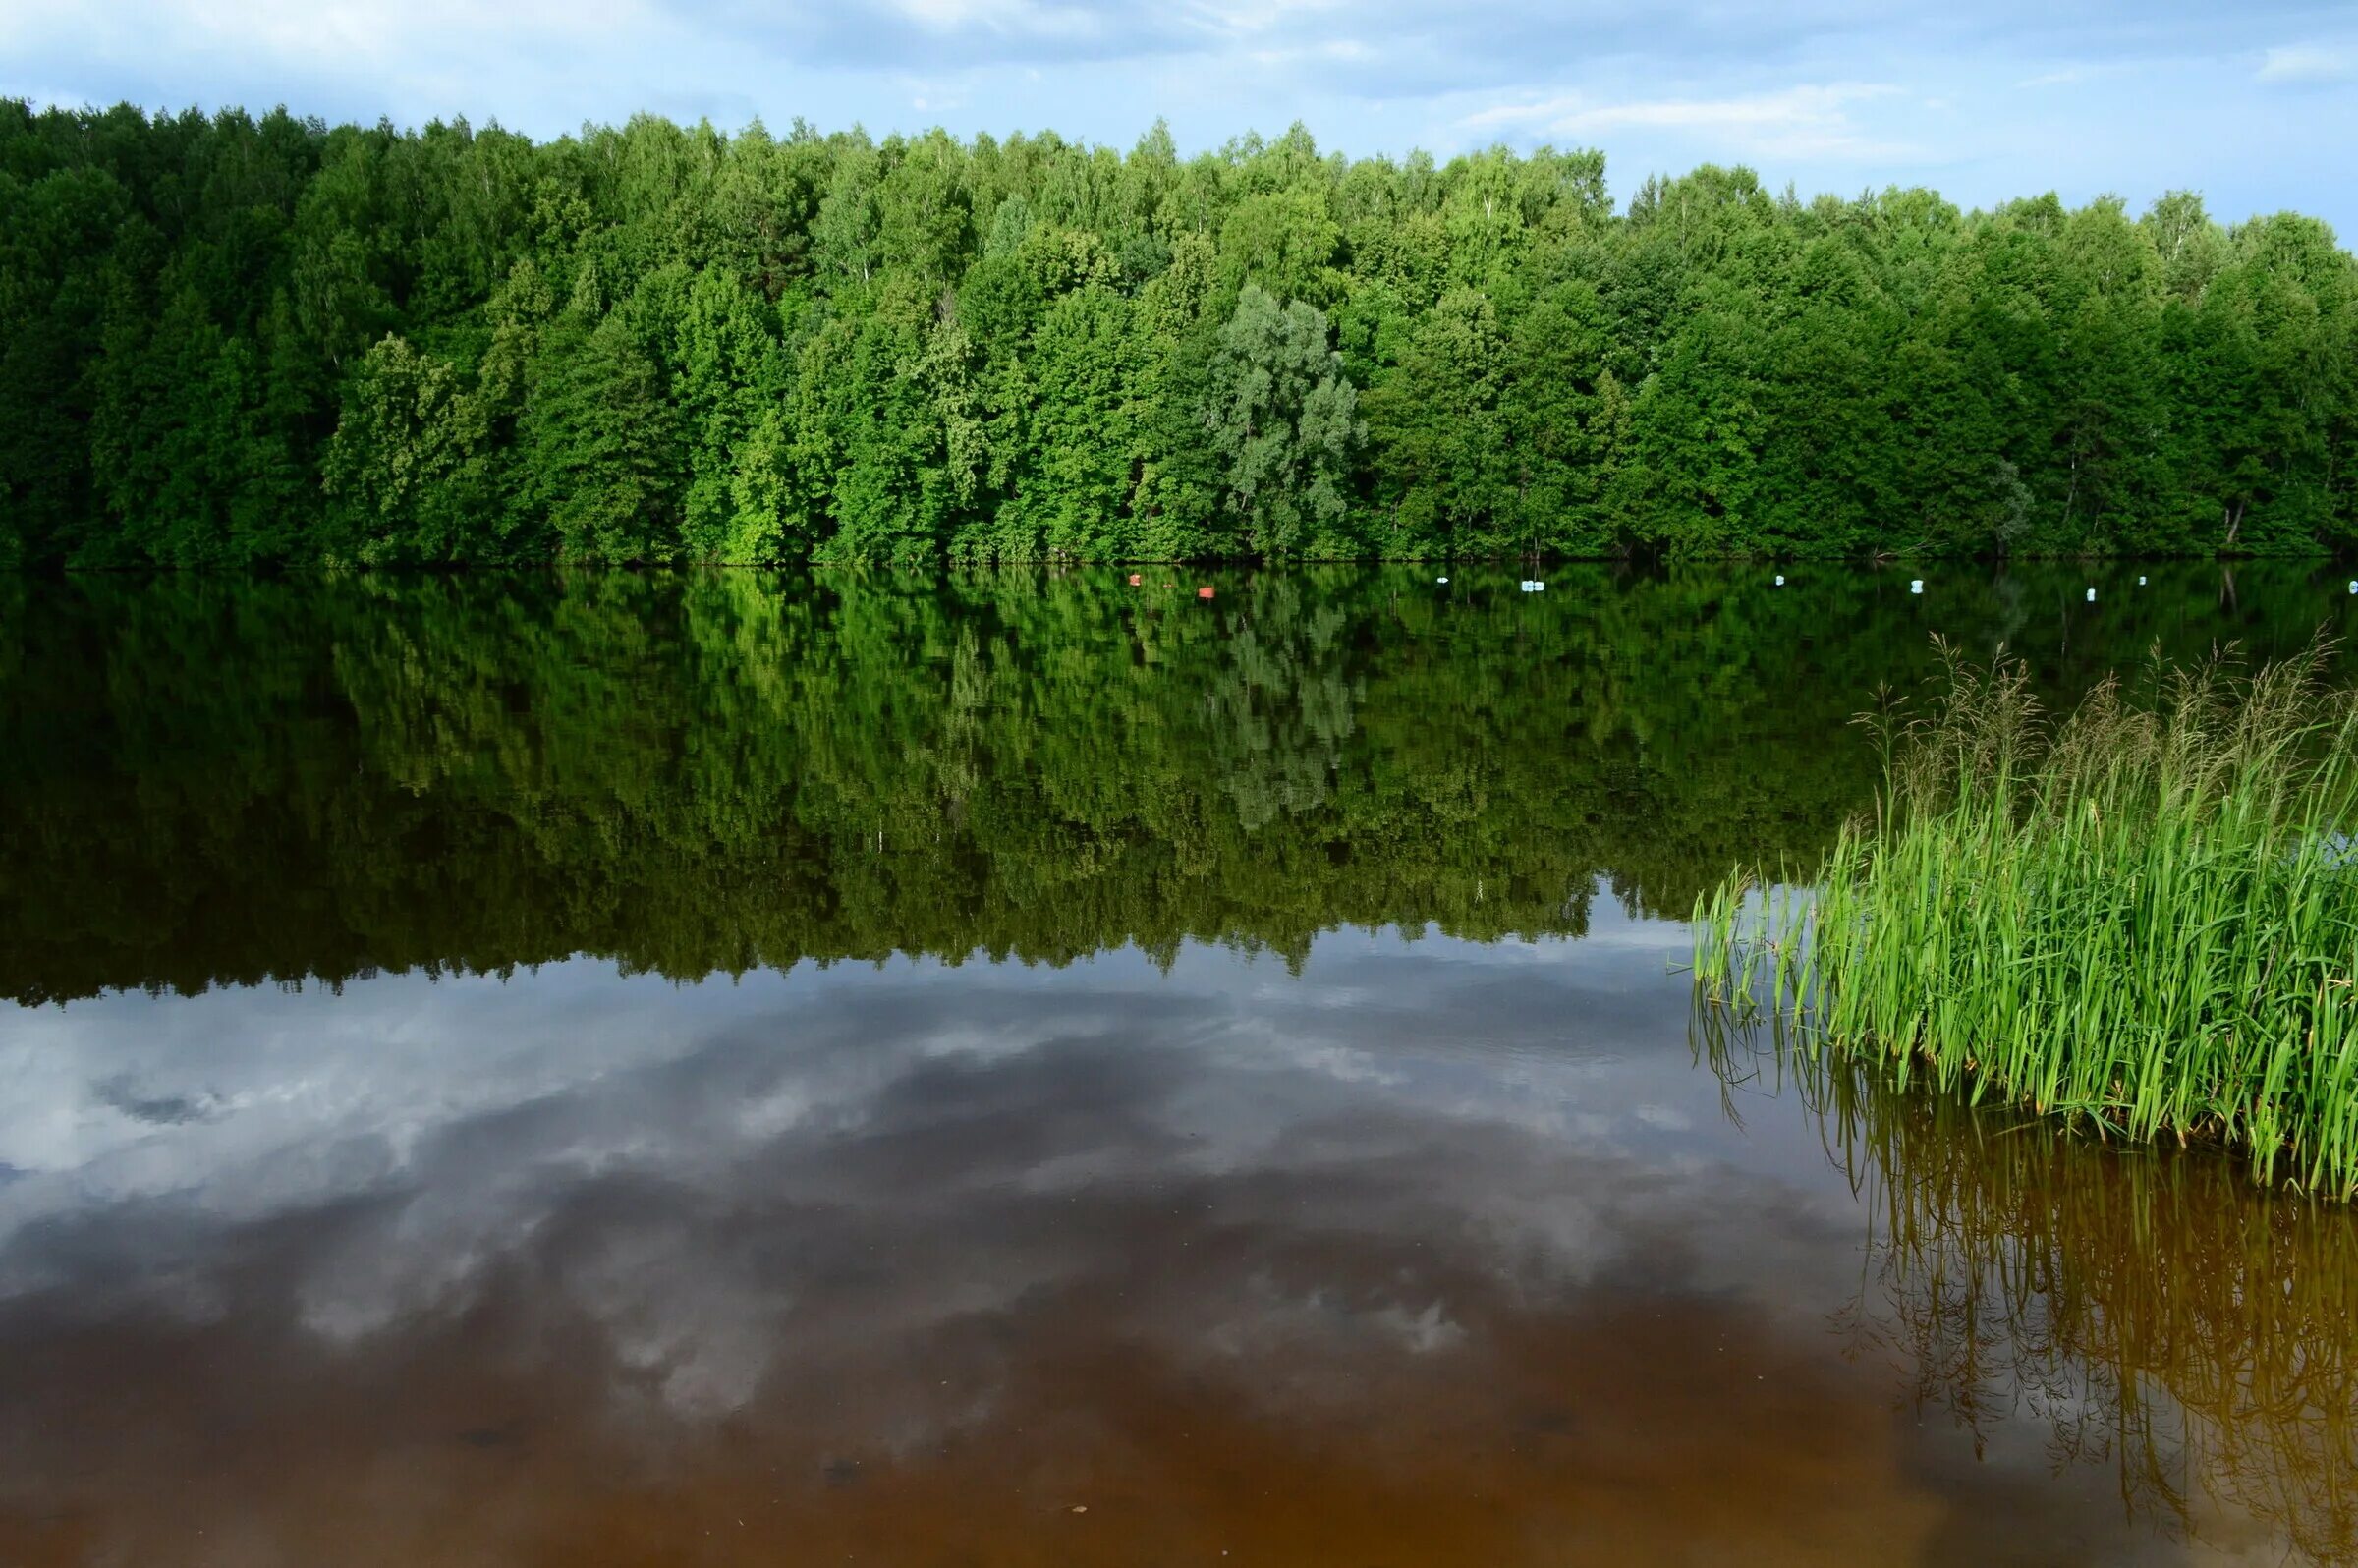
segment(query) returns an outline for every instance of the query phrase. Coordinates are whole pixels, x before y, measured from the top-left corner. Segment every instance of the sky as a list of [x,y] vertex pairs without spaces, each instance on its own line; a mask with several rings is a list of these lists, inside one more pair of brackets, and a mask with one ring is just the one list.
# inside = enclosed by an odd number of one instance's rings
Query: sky
[[150,108],[285,106],[333,121],[467,119],[547,137],[646,110],[733,129],[758,117],[776,130],[800,116],[822,129],[1040,131],[1126,147],[1159,117],[1189,153],[1303,121],[1323,147],[1363,155],[1551,144],[1601,148],[1617,199],[1651,174],[1738,161],[1805,195],[1923,184],[1970,206],[2053,190],[2074,203],[2109,193],[2139,210],[2166,189],[2196,189],[2224,220],[2290,207],[2327,218],[2347,241],[2358,225],[2358,5],[2271,0],[1991,1],[1971,7],[1899,0],[1178,0],[1154,6],[1089,0],[15,0],[0,9],[0,95],[70,106],[128,100]]

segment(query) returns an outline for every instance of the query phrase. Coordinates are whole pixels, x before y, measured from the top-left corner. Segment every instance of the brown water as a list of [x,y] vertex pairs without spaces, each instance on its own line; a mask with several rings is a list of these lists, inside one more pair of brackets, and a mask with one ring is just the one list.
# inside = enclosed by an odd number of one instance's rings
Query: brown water
[[2151,644],[2289,645],[2340,610],[2338,582],[2179,574],[2107,620],[2045,577],[1974,578],[1929,605],[1877,578],[1766,590],[1733,577],[1558,579],[1544,606],[1496,589],[1450,601],[1401,573],[1224,580],[1220,608],[1103,606],[1102,583],[784,585],[767,579],[23,587],[0,637],[9,835],[1,846],[0,1564],[1038,1564],[2105,1563],[2348,1560],[2358,1538],[2358,1228],[2350,1214],[2250,1190],[2224,1160],[2111,1149],[1806,1065],[1692,1014],[1677,911],[1730,860],[1807,856],[1872,782],[1846,716],[1881,677],[1920,671],[1927,629],[2023,646],[2059,696]]

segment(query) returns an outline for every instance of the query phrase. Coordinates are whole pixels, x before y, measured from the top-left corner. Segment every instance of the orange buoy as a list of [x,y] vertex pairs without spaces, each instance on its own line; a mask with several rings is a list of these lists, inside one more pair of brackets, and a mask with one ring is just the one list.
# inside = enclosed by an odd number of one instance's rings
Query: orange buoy
[[1128,576],[1128,586],[1135,588],[1142,586],[1142,574],[1133,573]]
[[1211,600],[1214,596],[1214,588],[1207,586],[1198,588],[1197,595],[1201,600]]

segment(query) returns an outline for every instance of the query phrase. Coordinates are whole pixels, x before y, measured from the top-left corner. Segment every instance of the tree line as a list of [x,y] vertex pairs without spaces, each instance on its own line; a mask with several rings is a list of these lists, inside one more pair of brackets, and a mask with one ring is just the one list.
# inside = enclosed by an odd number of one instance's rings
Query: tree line
[[0,100],[0,562],[73,566],[1255,558],[2321,552],[2358,534],[2358,270],[2326,224],[2286,212],[2224,227],[2189,193],[2068,208],[2051,195],[1967,212],[1923,189],[1803,200],[1736,167],[1647,181],[1617,207],[1593,150],[1356,159],[1321,152],[1303,129],[1184,158],[1159,126],[1126,154],[1054,137],[721,132],[645,117],[545,142],[467,124],[330,126],[287,114],[43,110]]

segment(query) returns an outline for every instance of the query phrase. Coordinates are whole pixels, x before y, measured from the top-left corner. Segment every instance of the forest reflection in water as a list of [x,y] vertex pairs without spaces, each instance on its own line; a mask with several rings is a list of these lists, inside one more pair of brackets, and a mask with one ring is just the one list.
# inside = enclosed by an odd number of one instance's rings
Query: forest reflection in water
[[1935,632],[1980,656],[2010,646],[2059,698],[2158,647],[2184,656],[2233,642],[2264,657],[2344,625],[2354,601],[2320,568],[2254,562],[2222,567],[1953,569],[1914,595],[1903,573],[1674,570],[1563,567],[1541,595],[1516,592],[1514,569],[1461,568],[1444,587],[1409,569],[1226,573],[1133,588],[1117,572],[890,573],[0,580],[0,995],[25,1000],[425,968],[494,971],[589,951],[677,977],[908,951],[1063,961],[1127,941],[1165,953],[1186,939],[1242,941],[1295,955],[1335,924],[1427,924],[1465,937],[1578,930],[1595,882],[1637,909],[1678,917],[1733,864],[1804,864],[1871,791],[1875,758],[1846,722],[1885,685],[1903,691],[1932,670]]
[[2345,1205],[2257,1190],[2217,1150],[2117,1147],[2014,1109],[1882,1087],[1870,1065],[1800,1044],[1773,1014],[1735,1023],[1724,1010],[1697,1004],[1696,1051],[1727,1088],[1726,1112],[1738,1121],[1763,1093],[1802,1108],[1858,1193],[1868,1239],[1860,1294],[1836,1317],[1850,1353],[1911,1369],[1910,1398],[1977,1435],[2028,1414],[2049,1424],[2053,1464],[2100,1468],[2117,1484],[2123,1509],[2186,1533],[2222,1506],[2279,1527],[2288,1545],[2326,1563],[2358,1558],[2358,1225]]

